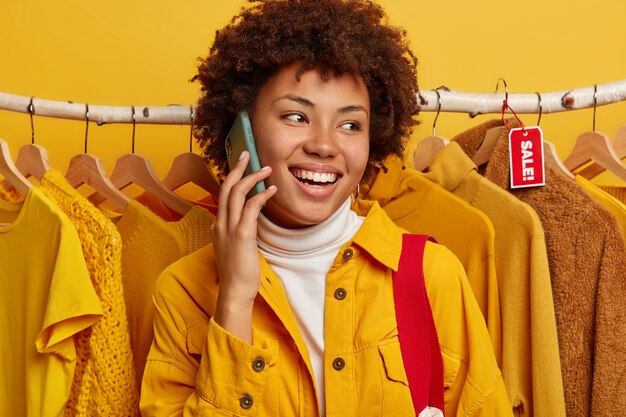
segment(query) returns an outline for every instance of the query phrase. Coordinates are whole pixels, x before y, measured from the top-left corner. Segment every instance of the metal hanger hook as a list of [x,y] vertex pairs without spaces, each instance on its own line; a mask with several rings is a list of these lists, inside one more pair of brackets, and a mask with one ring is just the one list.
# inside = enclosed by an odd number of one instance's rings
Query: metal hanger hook
[[542,98],[540,93],[539,92],[535,92],[536,96],[537,94],[538,100],[539,113],[538,115],[537,126],[541,125],[540,124],[541,119],[542,115]]
[[432,90],[436,93],[438,100],[438,106],[436,116],[433,122],[433,136],[436,136],[436,123],[440,114],[442,103],[441,97],[439,92],[436,88],[435,90]]
[[86,123],[85,127],[84,144],[84,153],[87,154],[88,152],[88,141],[89,121],[89,106],[87,102],[85,105],[85,117]]
[[592,125],[594,133],[596,130],[596,118],[597,98],[597,84],[594,84],[593,103],[593,125]]
[[193,132],[194,119],[195,113],[194,115],[194,110],[193,106],[190,105],[190,125],[189,144],[189,152],[192,152]]
[[135,154],[135,136],[136,124],[136,120],[135,105],[131,106],[132,112],[132,136],[131,149],[131,153]]
[[495,92],[496,93],[498,92],[498,88],[501,80],[503,82],[505,91],[505,97],[504,102],[507,103],[508,103],[508,86],[504,78],[499,78],[496,85]]
[[31,134],[31,144],[34,144],[35,142],[34,120],[33,115],[35,114],[35,110],[33,102],[34,98],[35,97],[31,96],[29,104],[27,108],[28,112],[30,116]]

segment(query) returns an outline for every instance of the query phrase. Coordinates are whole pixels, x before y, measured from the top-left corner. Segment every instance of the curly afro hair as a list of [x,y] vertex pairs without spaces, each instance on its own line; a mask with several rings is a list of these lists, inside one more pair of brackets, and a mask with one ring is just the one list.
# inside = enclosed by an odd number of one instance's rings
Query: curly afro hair
[[320,69],[326,78],[331,74],[354,73],[362,77],[369,93],[371,109],[369,163],[379,164],[392,153],[402,158],[405,142],[418,122],[414,119],[419,109],[416,94],[418,89],[416,72],[417,60],[409,48],[405,30],[387,24],[384,9],[371,1],[351,0],[250,0],[253,6],[243,9],[226,27],[216,32],[215,40],[206,58],[199,58],[198,73],[191,81],[200,81],[202,93],[196,108],[194,135],[202,148],[206,159],[221,172],[226,172],[226,155],[224,141],[237,113],[242,110],[253,111],[258,92],[268,79],[284,67],[296,62],[301,63],[297,78],[309,69]]

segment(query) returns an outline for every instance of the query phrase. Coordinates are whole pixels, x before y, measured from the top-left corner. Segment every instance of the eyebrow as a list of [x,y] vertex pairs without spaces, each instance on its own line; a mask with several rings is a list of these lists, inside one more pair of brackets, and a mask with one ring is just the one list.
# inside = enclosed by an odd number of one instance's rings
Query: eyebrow
[[[292,94],[286,94],[273,101],[276,102],[283,100],[288,100],[293,101],[307,107],[311,108],[315,107],[315,104],[306,98],[304,97]],[[339,108],[339,113],[347,113],[361,111],[365,113],[369,116],[369,114],[365,107],[361,105],[349,105]]]

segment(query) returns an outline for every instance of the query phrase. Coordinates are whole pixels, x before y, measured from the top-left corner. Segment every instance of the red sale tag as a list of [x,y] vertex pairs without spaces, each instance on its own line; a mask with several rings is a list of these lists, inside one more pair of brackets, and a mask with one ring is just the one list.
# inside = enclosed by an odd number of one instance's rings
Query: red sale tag
[[519,188],[545,185],[544,153],[543,150],[543,135],[539,126],[534,127],[516,128],[511,129],[509,133],[509,148],[510,164],[511,188]]

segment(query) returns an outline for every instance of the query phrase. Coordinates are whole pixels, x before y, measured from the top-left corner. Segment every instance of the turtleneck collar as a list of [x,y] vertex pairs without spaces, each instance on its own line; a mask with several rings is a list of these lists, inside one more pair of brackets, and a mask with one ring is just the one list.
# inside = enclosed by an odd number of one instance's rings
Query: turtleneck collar
[[261,213],[258,220],[257,243],[261,251],[276,256],[308,256],[325,252],[329,250],[337,251],[337,243],[342,244],[349,240],[361,224],[363,219],[350,209],[352,199],[348,198],[337,211],[326,220],[319,224],[299,229],[287,229],[276,225]]

